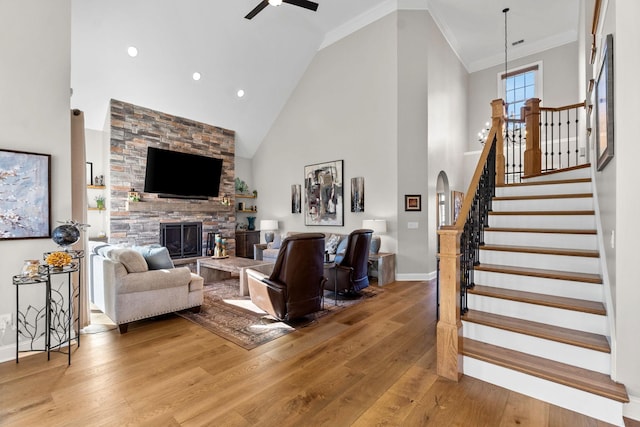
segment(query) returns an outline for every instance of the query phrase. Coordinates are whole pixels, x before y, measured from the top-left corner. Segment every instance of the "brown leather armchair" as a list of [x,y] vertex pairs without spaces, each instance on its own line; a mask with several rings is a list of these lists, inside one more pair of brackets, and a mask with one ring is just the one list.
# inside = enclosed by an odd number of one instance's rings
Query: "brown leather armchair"
[[264,273],[251,269],[246,270],[251,301],[257,306],[279,320],[290,320],[313,313],[321,309],[324,282],[327,281],[323,275],[324,243],[324,235],[320,233],[303,233],[288,237],[282,242],[278,256],[271,275],[267,277]]
[[358,229],[349,234],[344,257],[337,263],[325,265],[325,275],[327,278],[325,285],[325,289],[339,293],[356,293],[369,286],[368,273],[368,261],[370,244],[373,230],[367,229]]

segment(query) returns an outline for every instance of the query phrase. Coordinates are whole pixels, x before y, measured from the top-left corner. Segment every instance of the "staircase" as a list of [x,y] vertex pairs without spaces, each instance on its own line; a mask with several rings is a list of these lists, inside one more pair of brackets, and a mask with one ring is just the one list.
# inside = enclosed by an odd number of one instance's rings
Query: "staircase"
[[462,346],[464,374],[489,382],[616,425],[622,425],[622,406],[628,399],[625,387],[611,380],[611,362],[608,319],[605,307],[589,164],[530,179],[523,183],[497,187],[480,254],[480,265],[475,267],[475,287],[468,291],[469,311],[462,316],[464,336]]

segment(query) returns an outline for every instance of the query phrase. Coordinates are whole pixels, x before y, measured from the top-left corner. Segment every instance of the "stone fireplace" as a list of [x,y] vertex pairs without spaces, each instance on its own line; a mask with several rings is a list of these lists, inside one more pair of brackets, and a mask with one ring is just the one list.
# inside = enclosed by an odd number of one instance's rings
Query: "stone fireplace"
[[[136,245],[161,243],[161,224],[200,223],[198,252],[196,256],[203,256],[202,243],[209,232],[218,232],[228,241],[228,252],[235,254],[235,231],[236,219],[234,211],[235,173],[235,135],[233,131],[175,116],[116,100],[111,100],[110,113],[110,147],[108,184],[110,192],[109,242]],[[143,193],[147,150],[147,146],[223,159],[223,168],[219,190],[219,197],[211,197],[207,200],[191,200],[158,198],[156,194]],[[141,202],[128,201],[128,191],[140,192]],[[230,198],[231,204],[222,204],[223,196]]]

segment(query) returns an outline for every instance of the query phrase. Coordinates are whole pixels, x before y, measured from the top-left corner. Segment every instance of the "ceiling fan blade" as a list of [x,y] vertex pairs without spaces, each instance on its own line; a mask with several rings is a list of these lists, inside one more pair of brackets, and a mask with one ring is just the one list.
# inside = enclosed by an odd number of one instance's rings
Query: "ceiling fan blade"
[[250,20],[254,17],[261,11],[269,5],[268,0],[263,0],[262,2],[257,5],[254,9],[245,16],[245,18]]
[[314,11],[316,11],[318,7],[318,3],[306,0],[283,0],[283,2],[301,7]]

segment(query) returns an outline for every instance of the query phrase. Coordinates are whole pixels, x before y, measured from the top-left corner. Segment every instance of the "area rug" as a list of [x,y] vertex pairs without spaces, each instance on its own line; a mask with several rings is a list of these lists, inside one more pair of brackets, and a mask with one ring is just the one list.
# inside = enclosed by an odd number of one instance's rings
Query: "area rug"
[[381,292],[379,288],[370,286],[361,292],[361,297],[344,299],[340,296],[336,306],[335,295],[331,292],[325,292],[324,306],[323,310],[292,322],[282,322],[271,318],[251,302],[249,296],[239,296],[239,284],[237,276],[222,281],[206,284],[204,288],[204,300],[200,313],[194,313],[188,310],[182,311],[176,314],[197,324],[221,337],[249,350],[304,327],[319,321],[324,317],[343,310],[365,301]]

